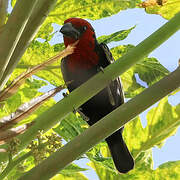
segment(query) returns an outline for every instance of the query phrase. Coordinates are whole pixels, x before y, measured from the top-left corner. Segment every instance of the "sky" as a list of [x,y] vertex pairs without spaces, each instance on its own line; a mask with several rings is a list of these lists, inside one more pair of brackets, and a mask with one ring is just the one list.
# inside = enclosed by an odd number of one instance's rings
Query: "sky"
[[[117,31],[122,30],[128,29],[136,25],[136,27],[129,35],[125,40],[119,42],[115,42],[108,44],[109,48],[119,45],[131,44],[136,45],[150,35],[165,23],[168,21],[158,15],[147,14],[143,9],[128,9],[130,10],[123,11],[113,16],[94,21],[88,20],[94,28],[96,32],[97,37],[104,35],[110,34]],[[178,61],[180,57],[179,45],[180,39],[180,30],[158,48],[151,53],[148,57],[154,57],[158,59],[162,65],[164,65],[170,72],[176,69],[178,65]],[[156,147],[153,148],[154,170],[161,164],[170,161],[180,160],[179,145],[180,133],[179,129],[175,135],[168,138],[164,146],[160,149]],[[176,105],[180,103],[180,92],[175,95],[169,98],[169,104]],[[98,180],[97,175],[91,170],[84,173],[90,180]],[[51,44],[62,42],[62,37],[59,33],[52,39]],[[146,124],[146,115],[149,109],[148,109],[140,115],[141,117],[143,126],[147,125]],[[86,164],[89,160],[84,160],[82,161],[74,161],[82,167],[90,168]],[[41,92],[45,92],[50,89],[54,88],[50,83],[49,85],[40,89]],[[61,93],[54,97],[56,101],[60,100],[62,97]],[[54,25],[54,31],[60,30],[60,26]],[[157,106],[157,103],[154,105],[152,106]],[[10,7],[8,11],[11,11]]]

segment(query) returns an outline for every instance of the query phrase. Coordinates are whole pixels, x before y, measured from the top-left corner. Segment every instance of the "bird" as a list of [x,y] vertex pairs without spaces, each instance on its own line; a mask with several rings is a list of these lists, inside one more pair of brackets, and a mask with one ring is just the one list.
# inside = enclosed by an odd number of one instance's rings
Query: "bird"
[[[92,26],[87,20],[75,17],[73,17],[64,21],[64,24],[59,31],[63,34],[63,38],[65,47],[74,43],[77,42],[73,53],[65,57],[61,61],[61,69],[62,75],[64,80],[67,85],[69,92],[71,92],[89,79],[100,71],[104,71],[102,70],[109,65],[114,62],[112,55],[108,47],[105,43],[98,43],[95,32],[94,28]],[[78,111],[87,122],[91,126],[97,122],[102,118],[124,103],[124,94],[120,77],[110,82],[106,87],[81,106]],[[104,140],[107,142],[115,167],[120,174],[128,172],[134,168],[134,160],[124,140],[122,135],[124,127],[122,127]]]

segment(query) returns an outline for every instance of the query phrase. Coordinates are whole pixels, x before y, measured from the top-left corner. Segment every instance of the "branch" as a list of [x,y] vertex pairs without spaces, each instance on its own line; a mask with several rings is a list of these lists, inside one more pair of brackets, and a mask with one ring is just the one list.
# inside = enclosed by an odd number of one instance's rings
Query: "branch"
[[[29,64],[30,65],[26,64],[22,65],[24,64],[18,64],[16,67],[16,68],[21,69],[26,69],[36,67],[33,65],[31,65]],[[60,65],[48,65],[50,66],[46,66],[44,70],[56,69],[60,69]]]
[[8,2],[8,0],[0,0],[0,28],[2,28],[2,27],[5,23],[7,14]]
[[1,46],[0,51],[0,55],[1,59],[0,64],[0,79],[1,79],[6,68],[9,62],[14,50],[27,23],[33,9],[37,1],[38,0],[33,0],[29,1],[25,0],[18,0],[7,22],[1,33],[0,42]]
[[32,126],[33,123],[27,123],[29,124],[22,125],[11,129],[5,130],[0,131],[0,145],[3,144],[7,143],[9,141],[14,137],[25,132],[30,126]]
[[[77,108],[100,91],[102,89],[111,81],[120,75],[137,62],[147,55],[170,37],[174,33],[179,30],[180,26],[180,12],[177,15],[141,43],[129,52],[114,63],[105,68],[103,73],[100,72],[85,83],[80,87],[76,89],[72,92],[65,98],[52,107],[35,119],[35,124],[31,127],[22,135],[16,136],[21,140],[21,145],[19,146],[19,150],[25,148],[31,140],[35,138],[39,130],[46,131],[52,127],[70,112]],[[1,161],[7,159],[6,153],[0,153],[0,157]],[[2,146],[3,149],[6,146]],[[170,86],[170,84],[167,85]]]
[[179,68],[164,78],[147,89],[143,92],[119,107],[96,123],[96,124],[89,128],[80,135],[76,137],[70,142],[68,143],[55,153],[53,154],[37,166],[32,169],[19,179],[20,180],[27,179],[25,180],[38,179],[42,178],[43,180],[49,179],[69,164],[87,151],[102,140],[106,138],[118,129],[123,126],[142,112],[155,103],[179,87],[180,87],[180,68]]
[[23,84],[26,79],[30,77],[34,74],[43,69],[48,65],[58,60],[59,59],[66,57],[68,55],[73,53],[75,46],[78,42],[77,40],[76,42],[70,45],[65,49],[56,55],[50,58],[42,63],[35,66],[29,69],[25,72],[24,72],[17,77],[17,78],[12,81],[10,85],[6,87],[3,91],[0,92],[0,102],[5,100],[10,97],[18,91],[19,87]]
[[13,160],[9,162],[7,166],[0,175],[0,179],[3,180],[16,166],[20,163],[26,159],[33,154],[30,152],[29,152],[25,154],[16,160],[13,161]]
[[[22,33],[18,43],[17,43],[13,53],[9,59],[9,63],[6,68],[6,69],[3,70],[3,77],[0,76],[0,90],[1,90],[8,80],[13,70],[16,66],[18,62],[24,53],[26,49],[34,37],[36,33],[39,29],[41,25],[53,7],[57,0],[40,0],[36,2],[36,7],[33,9],[32,14],[29,18],[29,19],[23,32]],[[23,13],[28,14],[26,6],[25,5],[24,7],[21,1],[21,5],[23,7],[24,11]],[[35,0],[30,1],[24,0],[24,1],[24,2],[27,6],[30,2],[37,1]],[[15,26],[14,25],[15,22],[11,22],[12,24],[11,25],[13,26],[17,28],[17,25]],[[0,64],[0,70],[1,68],[1,62]],[[19,0],[18,2],[23,0]],[[22,11],[21,9],[20,13]],[[7,36],[8,38],[10,37],[8,36]],[[1,45],[1,41],[0,43]],[[0,52],[1,54],[1,50]],[[0,74],[1,76],[1,72]]]
[[9,115],[4,117],[0,119],[0,141],[1,139],[1,131],[4,131],[18,124],[18,122],[19,122],[29,116],[36,110],[46,101],[57,94],[59,92],[65,88],[65,86],[59,86],[41,95],[30,100],[30,101],[23,104],[14,112]]

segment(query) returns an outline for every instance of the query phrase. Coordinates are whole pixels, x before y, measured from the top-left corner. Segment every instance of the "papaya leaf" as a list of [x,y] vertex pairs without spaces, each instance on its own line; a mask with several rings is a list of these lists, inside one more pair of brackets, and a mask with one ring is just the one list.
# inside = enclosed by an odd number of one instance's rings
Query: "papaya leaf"
[[86,122],[79,117],[72,113],[71,113],[63,119],[60,124],[60,125],[55,128],[52,129],[67,141],[69,141],[73,139],[75,137],[83,132],[88,126]]
[[127,174],[118,174],[110,171],[104,167],[96,163],[92,162],[91,161],[88,165],[93,168],[96,172],[100,180],[106,180],[104,179],[113,180],[117,180],[121,179],[124,180],[129,179],[127,180],[142,179],[148,179],[146,180],[158,179],[156,180],[164,179],[165,176],[167,180],[176,180],[180,178],[180,161],[175,161],[173,162],[168,162],[161,165],[155,170],[150,169],[148,170],[143,168],[143,166],[140,168],[135,169],[131,171]]
[[56,175],[52,178],[49,180],[78,180],[76,179],[81,180],[88,180],[88,178],[86,176],[79,172],[75,173],[67,175],[60,174]]
[[163,77],[169,74],[169,71],[163,66],[162,66],[156,58],[144,58],[143,60],[139,62],[133,67],[134,71],[134,73],[138,73],[138,74],[141,79],[142,80],[146,82],[149,86],[160,80]]
[[[139,118],[137,118],[132,121],[126,125],[124,132],[125,141],[126,141],[128,146],[132,153],[135,158],[139,158],[141,152],[151,149],[153,146],[157,146],[161,147],[166,138],[175,134],[180,124],[180,104],[176,106],[171,106],[168,102],[168,97],[164,97],[159,103],[157,107],[153,108],[148,112],[147,117],[147,127],[143,128]],[[136,136],[133,135],[136,134]]]
[[61,171],[60,172],[59,174],[68,175],[82,171],[85,171],[89,169],[79,167],[79,166],[73,163],[69,165]]
[[38,41],[34,40],[30,45],[29,47],[21,59],[17,67],[12,74],[10,79],[11,81],[14,79],[28,68],[34,68],[32,67],[37,66],[40,64],[45,64],[45,68],[43,70],[36,72],[36,75],[46,80],[50,83],[56,86],[58,86],[63,83],[62,77],[60,69],[60,59],[56,61],[54,61],[51,65],[52,69],[51,67],[50,69],[48,64],[46,64],[47,59],[51,60],[50,59],[55,56],[61,51],[64,49],[64,45],[63,44],[59,44],[52,46],[47,42],[42,43]]
[[145,8],[146,12],[150,14],[158,14],[165,18],[166,19],[171,19],[174,15],[180,11],[180,0],[161,0],[157,1],[151,0],[147,0],[139,4],[139,6]]
[[[131,98],[143,91],[145,88],[144,86],[139,83],[136,79],[135,74],[138,74],[141,80],[145,81],[149,86],[153,84],[158,81],[169,73],[169,71],[162,65],[160,63],[156,58],[149,58],[147,57],[145,58],[136,64],[122,75],[121,77],[125,93],[125,95],[127,98]],[[129,44],[130,45],[122,45],[115,47],[111,49],[112,54],[115,59],[116,60],[127,53],[127,52],[131,50],[134,46]]]
[[95,19],[99,19],[105,17],[110,16],[117,13],[122,10],[124,10],[128,8],[134,8],[138,5],[137,4],[141,2],[140,0],[136,0],[126,1],[122,0],[118,1],[114,0],[95,0],[97,1],[91,0],[83,0],[79,1],[75,0],[69,0],[63,1],[59,0],[55,7],[53,12],[49,15],[49,17],[48,21],[53,21],[58,24],[62,24],[65,19],[72,17],[77,17],[95,20]]
[[57,93],[63,89],[65,88],[61,86],[59,87],[58,87],[45,93],[44,94],[30,100],[30,101],[23,104],[14,112],[9,115],[4,117],[0,119],[0,130],[5,130],[15,125],[22,120],[29,116],[46,101],[50,98],[57,94]]
[[0,145],[4,144],[8,142],[13,138],[18,135],[23,133],[33,124],[31,123],[24,125],[16,127],[17,128],[14,128],[6,130],[0,132]]
[[99,43],[103,43],[107,44],[114,41],[116,42],[119,41],[124,40],[135,27],[134,25],[133,27],[127,30],[124,30],[118,31],[109,35],[105,35],[98,37],[98,41]]

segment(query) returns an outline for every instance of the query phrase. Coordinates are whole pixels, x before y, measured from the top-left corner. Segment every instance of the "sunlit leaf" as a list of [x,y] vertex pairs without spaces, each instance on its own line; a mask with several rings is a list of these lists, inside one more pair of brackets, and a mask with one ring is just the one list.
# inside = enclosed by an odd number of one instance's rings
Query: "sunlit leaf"
[[55,23],[62,24],[65,19],[72,17],[78,17],[95,20],[95,19],[99,19],[105,17],[110,16],[119,12],[119,11],[124,10],[128,8],[135,8],[137,4],[141,2],[140,0],[132,0],[128,1],[120,0],[119,1],[115,0],[83,0],[79,1],[75,0],[69,0],[63,1],[59,0],[53,12],[50,13],[49,18],[52,22],[52,18]]
[[75,173],[67,175],[59,174],[50,179],[51,180],[78,180],[76,179],[81,180],[88,180],[88,178],[86,176],[79,172],[78,172],[76,173]]
[[[134,157],[138,158],[140,152],[150,149],[154,146],[162,146],[162,142],[168,137],[174,134],[177,130],[180,124],[180,105],[175,106],[175,107],[171,106],[168,102],[168,98],[167,97],[162,99],[159,103],[157,107],[153,108],[148,112],[147,117],[148,122],[146,127],[144,128],[143,128],[139,118],[137,118],[132,121],[126,125],[124,132],[125,139],[127,143],[128,146],[132,152]],[[136,134],[136,136],[133,135]]]
[[69,165],[61,171],[60,172],[59,174],[68,175],[72,175],[70,174],[76,173],[81,171],[85,171],[89,169],[79,167],[79,166],[73,163]]
[[160,80],[161,78],[169,74],[169,71],[163,66],[162,66],[156,58],[144,58],[144,59],[136,64],[134,68],[134,72],[138,74],[141,79],[141,80],[146,81],[149,86]]
[[144,144],[144,147],[152,146],[154,143],[158,144],[164,140],[168,137],[176,133],[177,129],[180,124],[180,104],[174,107],[169,104],[168,102],[168,98],[166,97],[160,101],[157,107],[158,108],[153,108],[147,113],[148,124],[145,129],[146,133],[148,133],[149,134],[148,139],[149,143]]
[[[60,53],[64,48],[65,47],[61,44],[59,44],[52,46],[47,42],[42,43],[38,41],[33,41],[20,61],[17,68],[16,68],[11,77],[12,80],[28,68],[32,68],[32,66],[35,66],[45,62],[46,61],[52,57]],[[44,69],[36,73],[36,75],[48,81],[52,84],[56,86],[58,86],[63,83],[62,77],[60,69],[60,58],[50,65],[47,65]]]
[[[19,88],[18,92],[5,101],[4,104],[5,105],[0,108],[0,117],[8,116],[10,114],[16,111],[20,105],[30,101],[30,100],[39,96],[43,94],[39,92],[38,93],[38,89],[47,84],[45,82],[41,80],[37,80],[33,78],[30,79],[27,79],[25,84],[24,84]],[[36,117],[43,112],[56,103],[55,102],[53,99],[51,99],[46,102],[40,107],[31,115],[27,118],[22,120],[23,121],[19,124],[29,123]]]
[[146,9],[146,12],[152,14],[158,14],[167,19],[171,19],[174,15],[180,11],[180,0],[156,0],[158,1],[152,0],[145,0],[147,1],[143,2],[138,6],[140,6]]
[[110,35],[104,35],[99,37],[98,40],[99,43],[103,43],[107,44],[114,41],[119,41],[124,40],[135,27],[135,26],[127,30],[116,31],[118,32],[113,33]]
[[4,144],[8,142],[13,138],[20,134],[24,133],[31,125],[32,124],[28,124],[26,125],[18,126],[18,127],[2,131],[0,131],[0,145]]
[[55,128],[52,129],[67,141],[71,140],[75,137],[83,132],[88,126],[86,122],[79,117],[72,113],[67,116],[61,121],[60,125]]
[[44,94],[30,100],[30,101],[23,104],[14,112],[9,115],[4,117],[0,119],[0,130],[5,130],[13,126],[22,120],[29,116],[47,100],[55,95],[65,87],[61,86],[59,87],[58,87],[45,93]]
[[150,169],[148,170],[143,168],[143,166],[140,168],[135,169],[131,171],[127,174],[120,174],[112,172],[100,165],[91,161],[88,165],[93,168],[96,172],[100,180],[107,180],[105,179],[112,180],[120,180],[118,179],[127,180],[132,180],[137,179],[137,180],[141,179],[152,180],[152,179],[157,180],[164,179],[164,178],[168,180],[176,180],[180,178],[180,161],[176,161],[172,162],[168,162],[161,165],[155,170]]
[[[161,65],[157,59],[153,58],[148,58],[146,57],[128,70],[124,73],[121,76],[122,81],[126,97],[131,98],[129,97],[133,97],[141,92],[145,89],[143,85],[138,82],[135,76],[135,74],[138,74],[141,80],[145,82],[149,85],[151,85],[158,81],[169,73],[169,72],[165,67]],[[124,55],[134,47],[133,45],[121,45],[111,49],[112,54],[115,59],[116,60]]]

